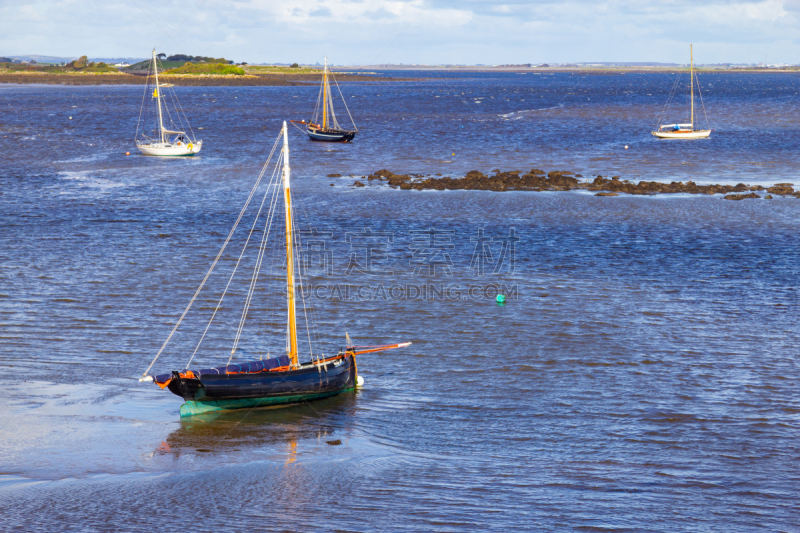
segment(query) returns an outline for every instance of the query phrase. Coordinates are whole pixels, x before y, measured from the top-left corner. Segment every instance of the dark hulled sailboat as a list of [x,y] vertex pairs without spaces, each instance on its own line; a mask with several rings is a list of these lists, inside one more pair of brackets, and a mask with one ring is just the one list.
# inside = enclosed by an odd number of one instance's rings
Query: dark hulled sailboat
[[[255,270],[245,302],[245,306],[227,365],[208,369],[190,370],[191,359],[184,370],[152,376],[148,374],[188,312],[218,262],[256,192],[264,172],[259,177],[245,205],[209,271],[184,312],[153,361],[139,380],[151,381],[183,398],[186,402],[180,409],[181,416],[194,415],[209,411],[295,403],[329,397],[352,389],[364,382],[357,372],[356,355],[408,346],[411,342],[358,350],[347,337],[347,346],[334,355],[326,357],[312,352],[310,340],[308,360],[301,362],[298,347],[296,316],[295,245],[290,184],[289,149],[286,122],[283,123],[283,147],[277,166],[283,160],[282,175],[269,183],[261,204],[262,208],[271,190],[272,197],[263,235]],[[285,221],[287,286],[286,297],[288,314],[286,355],[237,364],[230,364],[237,348],[259,276],[273,215],[276,211],[278,180],[283,189]],[[211,318],[212,322],[221,307],[225,292]],[[253,224],[254,229],[261,213],[260,208]]]
[[351,142],[358,131],[350,115],[343,97],[342,101],[353,125],[353,130],[343,129],[338,122],[334,110],[331,90],[328,77],[327,58],[325,58],[323,78],[317,105],[312,119],[308,121],[294,121],[290,122],[306,125],[306,130],[311,141],[332,142]]

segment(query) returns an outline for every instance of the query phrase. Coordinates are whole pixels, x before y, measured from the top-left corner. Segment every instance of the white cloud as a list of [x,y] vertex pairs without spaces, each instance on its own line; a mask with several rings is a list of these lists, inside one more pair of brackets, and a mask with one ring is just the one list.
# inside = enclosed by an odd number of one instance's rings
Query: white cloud
[[[493,1],[463,0],[436,0],[423,12],[429,0],[290,0],[280,2],[261,0],[208,0],[192,13],[199,0],[137,0],[147,15],[134,2],[118,3],[97,0],[71,1],[34,0],[30,2],[0,2],[0,55],[31,53],[70,56],[143,56],[155,45],[166,52],[223,56],[245,61],[315,62],[325,55],[337,64],[368,63],[397,35],[403,32],[379,58],[378,62],[481,63],[582,61],[685,61],[685,43],[695,42],[697,55],[705,62],[756,62],[769,53],[770,61],[800,63],[797,29],[800,18],[800,0],[666,0],[594,2],[589,0]],[[155,24],[172,34],[173,44]],[[174,29],[190,13],[187,20]]]

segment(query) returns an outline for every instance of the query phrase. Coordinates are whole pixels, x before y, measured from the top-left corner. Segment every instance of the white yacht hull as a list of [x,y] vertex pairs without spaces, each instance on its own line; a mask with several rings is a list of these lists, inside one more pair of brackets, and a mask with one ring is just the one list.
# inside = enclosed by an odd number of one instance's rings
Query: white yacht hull
[[137,147],[143,155],[154,156],[169,156],[173,157],[186,156],[192,156],[200,151],[202,147],[202,140],[195,143],[159,143],[137,144]]
[[690,131],[655,131],[651,134],[659,138],[668,139],[693,139],[706,138],[710,136],[711,130],[694,130]]

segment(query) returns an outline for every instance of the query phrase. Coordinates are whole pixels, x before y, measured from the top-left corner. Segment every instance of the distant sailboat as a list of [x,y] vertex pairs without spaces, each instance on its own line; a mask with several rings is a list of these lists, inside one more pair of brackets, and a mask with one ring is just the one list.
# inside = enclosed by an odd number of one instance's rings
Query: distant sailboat
[[354,130],[347,130],[342,128],[337,121],[333,106],[332,94],[329,82],[329,72],[327,68],[327,58],[326,56],[321,88],[314,114],[312,119],[308,121],[297,121],[293,120],[290,122],[307,125],[306,129],[310,139],[314,141],[331,142],[351,142],[358,131],[343,97],[339,91],[343,103],[353,126]]
[[[202,147],[202,140],[195,139],[184,113],[172,89],[173,85],[166,83],[159,83],[158,70],[158,62],[155,49],[153,50],[148,73],[139,121],[137,125],[137,132],[136,145],[142,154],[153,156],[191,156],[199,152]],[[154,81],[151,85],[151,72]],[[165,126],[165,122],[169,123],[169,128]],[[189,133],[185,131],[188,127]]]
[[706,138],[710,136],[711,129],[701,130],[694,129],[695,116],[694,95],[694,82],[695,78],[693,70],[693,57],[692,46],[690,43],[690,97],[691,103],[690,122],[682,124],[669,124],[659,126],[658,130],[652,132],[653,135],[659,138],[672,139],[691,139]]
[[[282,135],[283,146],[250,231],[251,236],[259,223],[264,227],[255,267],[227,365],[213,368],[189,370],[194,354],[183,370],[152,376],[149,372],[175,333],[213,271],[257,191],[270,161],[266,163],[231,231],[202,283],[155,358],[139,380],[143,382],[153,382],[186,400],[180,411],[181,416],[194,415],[210,411],[296,403],[329,397],[350,390],[363,383],[356,366],[357,355],[410,346],[410,342],[379,346],[354,346],[346,334],[346,345],[335,354],[326,355],[312,344],[307,301],[304,295],[302,270],[294,269],[298,263],[299,237],[294,227],[294,205],[291,198],[288,133],[286,122],[273,147],[274,154]],[[285,292],[286,309],[277,313],[288,315],[284,355],[271,357],[261,342],[257,343],[259,351],[266,352],[267,358],[231,364],[237,350],[258,282],[269,283],[261,273],[275,214],[282,211],[284,215],[285,241],[285,281],[276,277]],[[303,356],[298,344],[297,303],[302,305],[302,314],[305,318],[309,352]],[[223,304],[227,285],[206,328],[206,332]],[[230,278],[232,280],[247,247],[247,240]],[[195,354],[205,336],[204,332],[197,346]],[[278,206],[282,196],[283,210]],[[299,288],[295,276],[300,278]]]

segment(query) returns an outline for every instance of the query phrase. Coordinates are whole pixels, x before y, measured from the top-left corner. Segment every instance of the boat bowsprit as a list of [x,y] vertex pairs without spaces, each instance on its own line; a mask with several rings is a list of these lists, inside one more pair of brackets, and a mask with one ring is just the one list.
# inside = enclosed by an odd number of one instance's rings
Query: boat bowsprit
[[[291,197],[288,135],[286,122],[246,202],[210,268],[156,356],[140,378],[141,382],[152,382],[183,398],[186,402],[181,408],[181,417],[217,410],[282,405],[321,399],[352,390],[363,381],[358,374],[356,356],[409,346],[411,342],[389,345],[355,347],[346,333],[346,346],[327,356],[319,344],[320,337],[313,322],[314,312],[306,295],[311,293],[305,284],[301,270],[296,270],[301,233],[296,231]],[[163,352],[202,291],[233,237],[242,218],[252,219],[252,225],[231,274],[203,333],[184,370],[154,375],[148,374]],[[190,368],[215,318],[223,308],[223,303],[253,234],[258,234],[260,241],[248,290],[243,292],[244,304],[233,339],[233,345],[226,365],[201,369]],[[263,293],[285,299],[286,307],[276,310],[288,318],[285,330],[265,331],[264,327],[245,328],[254,295]],[[282,253],[285,239],[285,275],[262,275],[261,268],[269,251]],[[253,348],[268,355],[258,360],[239,363],[231,363],[245,337]],[[270,357],[261,338],[265,335],[273,339],[282,338],[285,342],[285,355]],[[265,187],[262,182],[282,136],[283,148]],[[302,304],[302,315],[305,319],[302,338],[298,337],[297,304]],[[271,233],[280,233],[281,227],[283,232],[275,246],[270,240]],[[273,218],[280,212],[284,213],[283,224],[273,224]],[[251,203],[260,206],[253,217],[247,210]],[[273,257],[267,264],[281,264],[284,258]],[[300,360],[302,343],[309,349]],[[262,188],[261,201],[254,200]]]

